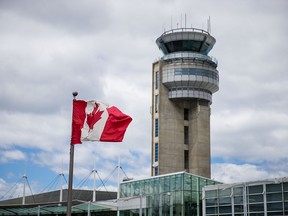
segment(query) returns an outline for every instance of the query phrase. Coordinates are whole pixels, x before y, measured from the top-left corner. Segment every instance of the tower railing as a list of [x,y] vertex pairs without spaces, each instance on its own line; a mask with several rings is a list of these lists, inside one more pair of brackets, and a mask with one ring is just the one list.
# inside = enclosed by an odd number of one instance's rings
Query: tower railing
[[164,32],[164,33],[160,36],[172,33],[181,32],[199,32],[204,33],[208,35],[210,35],[210,33],[209,32],[202,29],[196,28],[177,28],[173,29],[165,31]]
[[210,61],[217,65],[218,65],[218,61],[215,57],[201,54],[200,53],[184,52],[174,52],[176,53],[171,53],[167,54],[162,57],[162,60],[177,59],[183,59],[187,58],[190,59],[194,59],[205,60]]

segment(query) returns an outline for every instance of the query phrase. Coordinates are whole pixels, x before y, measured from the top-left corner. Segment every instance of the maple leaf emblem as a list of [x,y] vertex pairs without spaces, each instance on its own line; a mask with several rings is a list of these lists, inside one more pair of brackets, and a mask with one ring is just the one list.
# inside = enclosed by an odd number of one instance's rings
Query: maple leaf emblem
[[99,106],[96,102],[95,105],[95,106],[92,112],[88,114],[87,115],[87,123],[89,127],[90,131],[91,129],[92,131],[95,124],[96,123],[101,119],[102,113],[105,111],[101,111],[99,110]]

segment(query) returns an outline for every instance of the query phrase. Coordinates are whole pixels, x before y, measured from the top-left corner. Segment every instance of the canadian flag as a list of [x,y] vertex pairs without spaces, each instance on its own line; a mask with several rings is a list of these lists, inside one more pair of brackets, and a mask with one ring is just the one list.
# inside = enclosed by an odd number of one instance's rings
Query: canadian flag
[[98,101],[93,101],[73,100],[72,130],[71,144],[80,144],[84,141],[92,141],[115,142],[120,142],[123,140],[126,130],[132,119],[131,117],[121,112],[118,108],[114,106],[110,106]]

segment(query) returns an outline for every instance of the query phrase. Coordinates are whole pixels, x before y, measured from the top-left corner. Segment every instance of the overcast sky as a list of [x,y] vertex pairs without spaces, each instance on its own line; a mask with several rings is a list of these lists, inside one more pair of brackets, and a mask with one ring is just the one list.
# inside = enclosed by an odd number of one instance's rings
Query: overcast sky
[[[23,174],[27,175],[33,193],[38,193],[48,186],[59,173],[63,172],[68,180],[69,148],[71,129],[72,91],[79,91],[78,99],[97,99],[114,105],[133,118],[122,143],[94,143],[88,142],[75,147],[74,185],[79,184],[95,166],[102,180],[110,176],[117,164],[117,159],[120,155],[122,166],[128,177],[139,179],[150,176],[151,114],[150,116],[152,63],[162,55],[154,41],[166,30],[183,26],[185,13],[187,18],[187,27],[193,27],[207,29],[207,19],[211,16],[212,30],[211,34],[216,38],[216,43],[210,54],[218,59],[218,67],[220,78],[220,90],[213,95],[213,103],[211,107],[211,138],[212,178],[227,183],[288,176],[288,53],[288,0],[220,0],[216,1],[172,0],[118,0],[88,0],[80,1],[62,0],[22,1],[0,0],[0,194],[0,198],[10,193],[19,196],[20,192],[8,192],[13,185],[18,184]],[[113,173],[107,188],[113,189],[117,180],[117,174]],[[93,185],[89,180],[87,187]]]

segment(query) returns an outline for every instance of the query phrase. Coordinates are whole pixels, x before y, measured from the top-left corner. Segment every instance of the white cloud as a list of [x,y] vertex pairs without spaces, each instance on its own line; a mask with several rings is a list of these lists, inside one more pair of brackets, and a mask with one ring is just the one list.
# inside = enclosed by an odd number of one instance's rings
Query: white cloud
[[275,178],[279,177],[283,177],[288,175],[288,170],[282,170],[275,167],[274,166],[274,170],[267,170],[263,167],[261,167],[251,164],[241,164],[241,165],[229,163],[219,163],[217,164],[213,164],[212,167],[212,178],[218,181],[225,183],[236,183],[250,181],[258,180]]
[[2,151],[0,153],[0,163],[6,163],[10,161],[17,160],[25,160],[26,158],[26,157],[25,153],[19,150],[6,150],[2,149]]
[[18,113],[10,112],[0,112],[1,116],[0,130],[1,140],[2,146],[1,144],[0,148],[8,148],[14,146],[25,148],[45,149],[49,151],[53,151],[54,149],[64,145],[68,142],[71,126],[68,122],[68,118],[66,113],[62,113],[60,112],[56,115],[52,114],[48,115],[42,115],[17,112]]
[[245,109],[234,112],[230,110],[223,111],[213,115],[211,126],[213,131],[212,148],[212,153],[214,157],[222,157],[227,159],[236,158],[243,161],[258,162],[268,160],[272,161],[277,159],[286,158],[288,149],[286,144],[288,136],[287,130],[288,126],[288,117],[287,113],[278,113],[271,111],[266,111],[251,109]]

